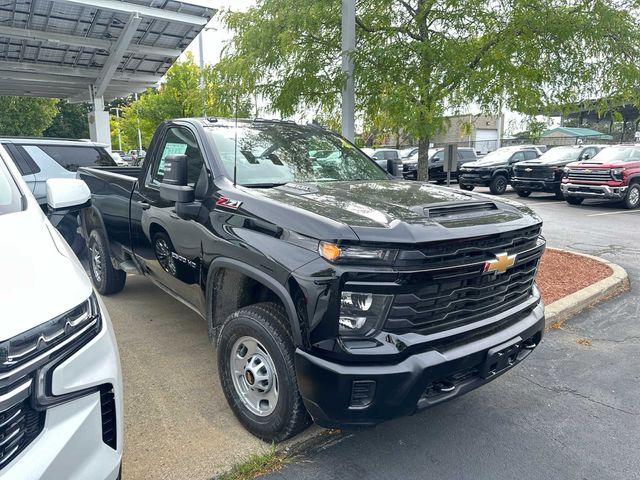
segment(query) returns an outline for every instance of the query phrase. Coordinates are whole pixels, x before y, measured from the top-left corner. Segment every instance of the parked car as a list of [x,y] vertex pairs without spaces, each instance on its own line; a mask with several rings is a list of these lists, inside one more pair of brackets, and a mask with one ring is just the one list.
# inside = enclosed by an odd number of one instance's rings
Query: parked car
[[412,157],[418,153],[418,147],[410,147],[412,148],[407,148],[400,151],[401,157],[403,159],[409,158]]
[[499,195],[504,193],[511,180],[513,165],[518,162],[526,160],[532,160],[540,156],[539,151],[529,146],[513,146],[500,148],[488,154],[481,159],[475,162],[469,162],[465,164],[460,168],[458,181],[461,189],[471,191],[476,186],[480,186],[489,187],[492,194]]
[[[0,146],[0,282],[1,323],[0,328],[0,477],[4,480],[40,479],[45,480],[83,480],[87,479],[114,480],[119,477],[123,444],[123,419],[122,380],[117,346],[109,317],[100,297],[95,294],[83,268],[60,234],[51,225],[4,148]],[[90,198],[88,187],[78,179],[48,179],[45,189],[49,208],[55,212],[65,212],[85,205]]]
[[[443,171],[444,157],[444,148],[429,149],[428,170],[428,176],[429,180],[434,180],[439,183],[444,183],[447,178],[447,173]],[[449,176],[453,180],[457,180],[459,168],[465,163],[472,162],[477,160],[476,152],[473,148],[461,147],[457,149],[458,163],[458,168]],[[417,180],[417,167],[418,157],[417,153],[412,156],[403,160],[403,177],[408,180]]]
[[[94,166],[118,166],[104,145],[82,140],[23,137],[0,137],[0,145],[4,146],[10,157],[14,162],[37,201],[43,209],[47,210],[46,181],[52,178],[76,178],[76,172],[79,167]],[[75,253],[79,254],[84,248],[85,244],[78,232],[78,226],[77,215],[70,214],[56,216],[52,221],[65,239],[72,247]]]
[[[95,287],[105,295],[123,290],[129,272],[145,275],[207,320],[211,339],[216,343],[220,383],[233,412],[249,431],[263,439],[281,441],[306,427],[309,416],[324,427],[372,425],[384,420],[405,415],[456,397],[494,379],[525,358],[539,343],[545,328],[543,306],[535,282],[536,269],[545,246],[541,233],[541,221],[526,208],[424,183],[393,180],[372,161],[338,135],[316,128],[275,121],[241,121],[237,130],[233,120],[184,119],[162,123],[154,135],[146,161],[136,177],[110,172],[110,168],[80,168],[79,175],[94,193],[92,209],[84,212],[81,222],[91,250],[91,273]],[[334,155],[310,155],[320,147]]]
[[597,154],[591,159],[570,164],[565,167],[561,188],[566,201],[570,204],[577,205],[590,198],[620,202],[625,208],[634,209],[640,207],[640,144],[636,145],[619,145],[608,147]]
[[372,157],[381,167],[396,177],[402,176],[403,166],[401,150],[385,148],[375,149]]
[[115,151],[111,151],[110,154],[117,166],[127,166],[128,164],[120,155],[120,154]]
[[554,193],[557,199],[564,199],[560,186],[564,169],[567,164],[590,159],[608,145],[577,145],[573,146],[561,146],[550,149],[537,159],[519,162],[513,166],[511,185],[520,197],[527,197],[533,192],[543,192]]

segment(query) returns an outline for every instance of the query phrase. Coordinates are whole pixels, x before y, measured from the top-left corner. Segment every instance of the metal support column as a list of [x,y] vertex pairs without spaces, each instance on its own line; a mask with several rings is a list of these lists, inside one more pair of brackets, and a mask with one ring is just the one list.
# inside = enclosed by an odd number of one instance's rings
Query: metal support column
[[89,86],[93,109],[88,115],[89,128],[90,132],[90,137],[92,141],[104,144],[105,143],[111,151],[111,140],[109,118],[109,112],[105,111],[104,101],[102,96],[96,95],[96,89],[94,85]]
[[350,141],[354,141],[355,135],[355,87],[353,75],[354,69],[354,65],[352,57],[352,53],[355,49],[356,44],[355,29],[355,17],[356,11],[355,4],[355,0],[342,0],[342,72],[346,75],[346,80],[342,94],[342,135]]

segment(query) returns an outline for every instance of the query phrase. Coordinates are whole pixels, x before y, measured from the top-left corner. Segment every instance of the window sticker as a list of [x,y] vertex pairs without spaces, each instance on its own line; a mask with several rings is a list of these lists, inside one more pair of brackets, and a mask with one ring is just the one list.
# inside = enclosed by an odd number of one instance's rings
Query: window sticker
[[181,143],[175,143],[167,142],[164,147],[158,169],[159,172],[164,172],[164,165],[166,157],[170,155],[184,155],[187,149],[187,144]]

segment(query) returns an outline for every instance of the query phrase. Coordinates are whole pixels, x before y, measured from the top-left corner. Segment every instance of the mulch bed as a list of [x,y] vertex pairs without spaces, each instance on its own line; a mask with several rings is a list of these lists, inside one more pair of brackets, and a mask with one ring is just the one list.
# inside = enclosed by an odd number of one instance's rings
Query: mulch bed
[[612,272],[611,268],[606,265],[592,259],[570,253],[547,249],[543,255],[537,275],[537,283],[544,301],[547,305],[610,276]]

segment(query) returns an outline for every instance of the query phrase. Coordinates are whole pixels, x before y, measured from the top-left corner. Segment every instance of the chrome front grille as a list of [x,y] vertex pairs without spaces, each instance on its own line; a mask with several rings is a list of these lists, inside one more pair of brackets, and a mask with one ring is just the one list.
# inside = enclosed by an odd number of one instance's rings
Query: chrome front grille
[[[453,329],[471,324],[496,315],[523,304],[532,296],[537,268],[545,243],[540,234],[540,226],[499,235],[458,242],[448,242],[443,245],[420,250],[419,255],[423,257],[421,269],[415,268],[403,274],[400,282],[402,286],[395,296],[384,327],[385,332],[402,334],[412,332],[423,334],[430,334]],[[495,260],[496,256],[505,253],[517,256],[514,264],[503,273],[485,273],[485,262]],[[414,266],[418,255],[414,252]]]
[[27,378],[15,383],[3,389],[6,393],[0,394],[0,470],[13,459],[37,437],[43,428],[45,413],[35,410],[31,405],[30,399],[32,387],[32,378]]
[[569,181],[579,181],[596,182],[605,182],[613,180],[610,169],[594,168],[572,168],[569,170],[568,177]]

